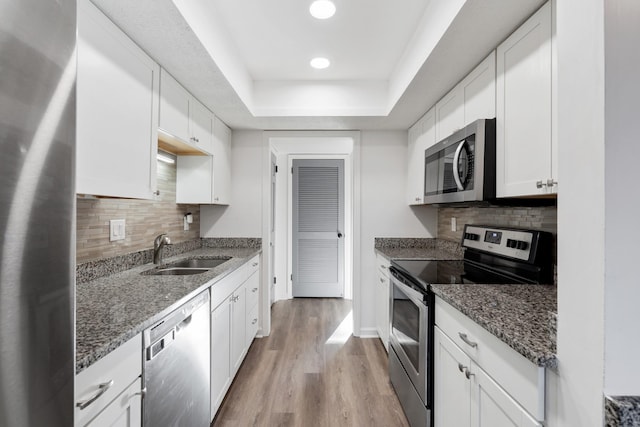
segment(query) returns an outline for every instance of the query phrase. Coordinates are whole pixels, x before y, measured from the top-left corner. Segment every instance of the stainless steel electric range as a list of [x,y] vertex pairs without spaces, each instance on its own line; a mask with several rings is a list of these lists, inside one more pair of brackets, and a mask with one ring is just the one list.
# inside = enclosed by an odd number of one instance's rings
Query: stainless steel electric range
[[490,226],[466,225],[461,245],[465,248],[463,260],[444,261],[408,259],[392,260],[390,269],[391,277],[390,306],[391,324],[389,362],[390,378],[407,417],[412,427],[433,426],[433,352],[434,296],[430,289],[431,284],[462,284],[466,283],[487,284],[541,284],[553,282],[553,243],[551,234],[543,231]]

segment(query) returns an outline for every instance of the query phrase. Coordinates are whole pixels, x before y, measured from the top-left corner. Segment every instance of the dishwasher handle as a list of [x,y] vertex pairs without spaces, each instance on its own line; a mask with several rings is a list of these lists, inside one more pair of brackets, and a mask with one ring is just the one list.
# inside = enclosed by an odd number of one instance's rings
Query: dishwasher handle
[[175,328],[170,330],[167,334],[158,340],[153,343],[145,349],[146,360],[149,361],[156,357],[160,353],[175,341],[175,336],[176,332]]

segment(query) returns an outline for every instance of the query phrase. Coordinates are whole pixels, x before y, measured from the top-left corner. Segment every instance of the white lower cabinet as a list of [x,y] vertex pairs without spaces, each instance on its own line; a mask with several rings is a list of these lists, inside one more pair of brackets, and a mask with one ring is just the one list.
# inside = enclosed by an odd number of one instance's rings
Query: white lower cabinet
[[75,395],[76,399],[74,425],[79,426],[140,426],[142,422],[141,406],[142,336],[138,335],[127,342],[77,375],[75,381]]
[[448,304],[436,297],[436,326],[434,330],[434,423],[436,427],[499,427],[508,426],[531,427],[543,425],[545,410],[544,404],[545,394],[544,368],[539,368]]
[[[253,339],[256,335],[252,328],[258,324],[257,311],[258,305],[257,296],[259,292],[259,256],[258,255],[211,287],[211,388],[210,392],[211,400],[211,419],[213,420],[238,370],[242,364]],[[254,314],[256,320],[254,324],[250,324],[250,319]]]
[[390,262],[378,254],[376,257],[376,262],[375,291],[374,293],[376,298],[375,304],[376,322],[376,329],[379,337],[388,353],[388,347],[390,328],[390,289],[389,268]]
[[435,427],[506,427],[511,426],[526,427],[543,426],[532,418],[512,397],[436,326],[435,330],[434,345],[435,352],[434,359],[435,366],[434,391],[434,409]]
[[142,412],[141,379],[139,378],[133,383],[95,418],[86,426],[97,427],[130,427],[141,426]]

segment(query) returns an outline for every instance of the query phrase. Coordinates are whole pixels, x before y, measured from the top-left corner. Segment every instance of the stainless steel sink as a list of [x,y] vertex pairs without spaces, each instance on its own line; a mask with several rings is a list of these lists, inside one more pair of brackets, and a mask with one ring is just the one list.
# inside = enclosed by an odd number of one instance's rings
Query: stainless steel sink
[[216,258],[209,258],[189,259],[173,262],[161,268],[153,269],[140,273],[144,275],[192,275],[204,273],[214,268],[231,259],[231,257],[218,257]]
[[230,259],[230,257],[223,258],[211,258],[193,259],[189,259],[175,262],[168,265],[168,268],[200,268],[209,269],[214,268]]
[[171,268],[166,268],[144,272],[143,274],[150,275],[189,275],[200,274],[209,271],[209,269],[203,268],[185,268],[173,267]]

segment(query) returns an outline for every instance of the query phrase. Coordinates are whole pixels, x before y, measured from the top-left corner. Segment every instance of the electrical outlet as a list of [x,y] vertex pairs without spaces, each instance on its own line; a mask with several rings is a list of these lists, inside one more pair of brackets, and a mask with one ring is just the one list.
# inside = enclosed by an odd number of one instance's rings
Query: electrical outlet
[[124,240],[126,235],[125,228],[125,219],[118,219],[116,220],[110,220],[110,231],[109,240],[112,241]]
[[457,219],[454,217],[452,217],[451,220],[451,231],[457,231]]

